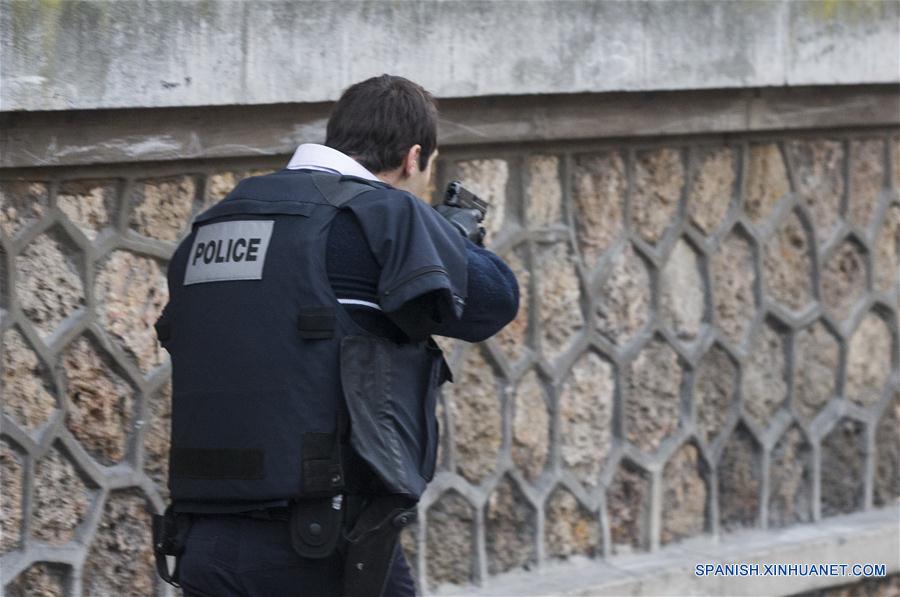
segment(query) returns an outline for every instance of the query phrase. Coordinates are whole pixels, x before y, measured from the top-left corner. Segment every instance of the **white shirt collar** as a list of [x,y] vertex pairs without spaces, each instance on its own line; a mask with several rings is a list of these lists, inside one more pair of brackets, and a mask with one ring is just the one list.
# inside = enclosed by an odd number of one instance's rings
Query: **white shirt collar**
[[348,175],[374,181],[380,181],[376,176],[352,158],[337,150],[320,144],[307,143],[299,146],[296,150],[287,166],[287,169],[309,169],[332,172],[343,175]]

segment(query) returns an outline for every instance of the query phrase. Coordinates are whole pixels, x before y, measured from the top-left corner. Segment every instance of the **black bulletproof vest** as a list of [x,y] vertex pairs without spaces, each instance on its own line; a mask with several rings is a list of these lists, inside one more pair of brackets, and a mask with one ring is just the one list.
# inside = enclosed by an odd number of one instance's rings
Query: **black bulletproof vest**
[[[169,490],[174,501],[207,502],[263,501],[336,494],[346,489],[348,437],[341,437],[352,424],[344,396],[351,393],[378,409],[379,393],[391,411],[386,417],[397,422],[393,429],[368,429],[374,443],[390,447],[379,454],[361,454],[373,470],[401,468],[393,482],[380,475],[391,493],[420,494],[433,472],[437,430],[434,420],[434,390],[449,374],[433,341],[386,347],[355,323],[337,302],[326,276],[324,254],[328,229],[340,203],[357,194],[387,187],[378,183],[347,182],[323,173],[285,171],[242,181],[227,198],[196,218],[190,234],[178,247],[169,266],[170,301],[156,326],[161,341],[171,355],[173,395]],[[400,385],[363,392],[342,386],[341,378],[370,381],[367,369],[376,368]],[[362,418],[381,417],[363,409]]]

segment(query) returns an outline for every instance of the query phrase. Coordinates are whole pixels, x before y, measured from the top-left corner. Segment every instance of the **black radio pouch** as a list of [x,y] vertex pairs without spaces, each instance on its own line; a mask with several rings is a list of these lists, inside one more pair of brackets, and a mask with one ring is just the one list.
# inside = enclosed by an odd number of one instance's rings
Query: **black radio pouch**
[[344,510],[343,495],[326,498],[303,499],[292,502],[290,516],[290,534],[292,546],[296,553],[302,557],[313,559],[319,559],[327,557],[333,553],[341,536]]

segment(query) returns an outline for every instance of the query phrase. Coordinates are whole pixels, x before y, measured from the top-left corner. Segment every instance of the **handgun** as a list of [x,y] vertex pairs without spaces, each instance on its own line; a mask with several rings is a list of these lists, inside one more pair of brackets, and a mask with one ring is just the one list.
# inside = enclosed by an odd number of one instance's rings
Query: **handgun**
[[461,181],[455,180],[449,183],[445,192],[443,202],[434,208],[467,238],[478,245],[483,247],[485,229],[481,224],[484,220],[489,204],[484,200],[462,186]]

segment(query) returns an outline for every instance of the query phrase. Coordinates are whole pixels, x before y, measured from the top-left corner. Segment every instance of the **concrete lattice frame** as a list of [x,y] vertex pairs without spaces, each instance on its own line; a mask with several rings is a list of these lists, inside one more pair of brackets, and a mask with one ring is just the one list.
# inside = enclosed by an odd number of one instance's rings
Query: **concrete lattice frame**
[[[428,527],[434,506],[451,490],[472,506],[469,580],[480,583],[490,575],[488,507],[501,486],[511,487],[513,504],[530,512],[531,563],[539,566],[548,560],[546,509],[555,490],[563,486],[593,518],[600,529],[594,554],[601,557],[615,552],[608,494],[619,470],[628,466],[650,482],[638,538],[641,549],[658,550],[664,524],[665,466],[687,444],[698,453],[698,476],[707,489],[702,530],[713,535],[724,532],[719,494],[725,449],[737,434],[748,437],[759,470],[758,505],[750,525],[765,530],[769,524],[770,465],[777,443],[794,424],[800,428],[811,450],[810,506],[812,521],[822,520],[823,466],[830,466],[823,444],[845,419],[862,425],[862,499],[849,509],[872,509],[876,480],[876,429],[900,390],[898,323],[899,273],[885,291],[874,290],[872,259],[889,210],[900,204],[897,172],[890,173],[900,147],[895,130],[792,133],[791,139],[837,139],[843,148],[843,189],[837,225],[821,240],[798,189],[796,167],[784,151],[782,135],[735,135],[727,138],[688,137],[643,141],[612,141],[500,147],[456,148],[443,152],[438,177],[442,183],[457,176],[468,162],[500,159],[510,171],[502,190],[507,200],[505,223],[490,245],[501,255],[517,252],[530,272],[529,295],[534,306],[542,295],[538,256],[545,247],[564,246],[574,265],[583,324],[550,359],[537,306],[525,309],[527,346],[514,362],[494,338],[477,347],[449,341],[447,357],[456,373],[471,351],[481,351],[496,385],[501,424],[498,453],[488,472],[475,484],[459,473],[447,392],[442,399],[443,461],[420,505],[420,520],[406,543],[415,552],[411,562],[422,587],[434,586],[428,575]],[[35,220],[2,237],[3,278],[0,329],[5,340],[10,329],[17,329],[38,359],[58,406],[47,421],[31,432],[6,411],[10,397],[5,395],[1,435],[22,463],[21,539],[0,561],[8,584],[38,561],[70,567],[61,579],[66,595],[86,592],[83,570],[92,553],[111,494],[133,487],[141,491],[150,509],[161,511],[166,494],[145,471],[150,398],[163,393],[170,373],[168,362],[146,371],[102,323],[95,288],[99,267],[117,249],[161,263],[169,258],[176,243],[142,236],[133,230],[133,191],[139,180],[188,176],[193,182],[186,199],[189,213],[196,214],[213,193],[214,179],[224,171],[240,177],[253,170],[278,168],[285,160],[273,159],[0,171],[3,180],[47,181],[47,206]],[[98,462],[65,424],[71,409],[62,355],[82,335],[92,338],[108,368],[134,390],[135,404],[123,459],[110,467]],[[561,388],[579,357],[592,352],[611,366],[614,385],[610,448],[593,488],[587,487],[562,464],[559,403]],[[65,239],[83,290],[83,305],[69,312],[50,334],[43,336],[23,311],[17,258],[48,230]],[[649,454],[628,441],[626,376],[643,349],[656,339],[675,354],[679,369],[677,424]],[[617,152],[623,157],[625,177],[621,225],[593,264],[586,263],[577,233],[578,221],[573,182],[578,156]],[[53,449],[74,465],[90,502],[69,540],[58,546],[33,537],[37,466]],[[614,257],[629,246],[647,270],[650,296],[646,321],[621,345],[600,333],[593,323],[600,288],[614,266]],[[736,344],[718,327],[710,262],[734,230],[747,240],[753,263],[751,330]],[[675,148],[685,176],[673,213],[655,243],[648,242],[632,226],[638,154],[663,148]],[[795,337],[818,320],[835,337],[840,353],[835,394],[810,421],[797,416],[794,403]],[[807,242],[811,299],[797,311],[786,308],[765,292],[763,251],[791,214],[796,214]],[[735,190],[722,219],[708,235],[688,217],[687,194],[700,150],[708,146],[730,147],[737,160]],[[875,314],[890,333],[890,374],[878,399],[864,408],[845,396],[849,342],[868,314]],[[660,302],[661,274],[680,239],[692,253],[703,285],[702,316],[695,337],[688,343],[663,323]],[[741,384],[757,336],[770,324],[784,347],[787,399],[761,427],[747,412]],[[532,482],[514,463],[512,453],[514,389],[530,371],[535,371],[549,417],[549,443],[544,468]],[[711,347],[718,346],[735,365],[734,395],[722,428],[710,444],[700,437],[693,391],[698,364]],[[842,322],[822,306],[822,267],[849,237],[865,259],[865,290]],[[884,146],[881,164],[885,182],[878,195],[867,227],[849,222],[850,142],[859,138],[880,140]],[[784,160],[789,186],[762,220],[753,220],[744,210],[751,146],[774,143]],[[70,180],[114,180],[115,200],[109,221],[91,240],[57,203],[59,186]],[[555,156],[560,184],[561,218],[557,224],[535,228],[525,221],[525,191],[530,181],[526,162],[530,156]],[[169,588],[156,582],[156,592],[165,593]]]

